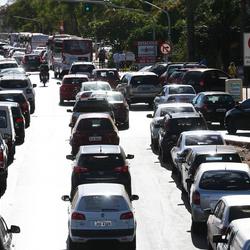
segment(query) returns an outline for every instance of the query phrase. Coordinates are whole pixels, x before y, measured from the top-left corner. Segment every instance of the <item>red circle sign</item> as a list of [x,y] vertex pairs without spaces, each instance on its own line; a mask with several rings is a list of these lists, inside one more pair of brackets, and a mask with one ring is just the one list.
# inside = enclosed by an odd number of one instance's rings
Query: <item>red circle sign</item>
[[169,54],[171,51],[171,45],[168,43],[163,43],[160,47],[161,52],[164,54]]

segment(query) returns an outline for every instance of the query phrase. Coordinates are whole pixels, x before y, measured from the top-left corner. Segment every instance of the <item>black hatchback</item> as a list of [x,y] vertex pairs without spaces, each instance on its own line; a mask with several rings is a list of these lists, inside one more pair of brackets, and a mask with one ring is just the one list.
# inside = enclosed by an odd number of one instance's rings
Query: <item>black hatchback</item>
[[89,145],[87,146],[81,146],[75,158],[71,155],[66,156],[67,160],[68,159],[74,160],[71,181],[71,197],[73,197],[76,187],[81,184],[94,183],[118,183],[124,185],[128,195],[131,195],[131,177],[129,169],[129,165],[127,159],[133,159],[135,155],[126,155],[122,147],[118,145]]

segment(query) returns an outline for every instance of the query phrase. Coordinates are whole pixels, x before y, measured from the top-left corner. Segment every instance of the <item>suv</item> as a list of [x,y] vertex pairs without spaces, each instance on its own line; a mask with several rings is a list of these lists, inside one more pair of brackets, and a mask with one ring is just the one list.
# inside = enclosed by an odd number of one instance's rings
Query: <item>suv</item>
[[13,68],[17,68],[19,67],[18,64],[15,59],[2,59],[4,60],[0,60],[0,72],[4,69]]
[[89,62],[73,62],[70,68],[69,73],[70,74],[77,74],[82,73],[80,74],[85,74],[89,77],[92,76],[92,71],[96,68],[94,64],[95,63]]
[[129,169],[129,164],[127,159],[133,159],[135,155],[126,155],[122,147],[118,145],[91,145],[87,146],[81,146],[78,153],[75,158],[68,154],[67,159],[74,159],[73,165],[73,169],[71,179],[71,197],[73,197],[76,187],[81,184],[102,182],[115,183],[119,183],[124,185],[127,192],[130,197],[131,193],[131,177]]
[[192,113],[190,112],[186,113],[183,112],[179,113],[167,113],[161,123],[161,125],[159,131],[159,155],[162,162],[170,161],[171,157],[170,152],[173,146],[175,146],[179,137],[179,136],[183,131],[196,130],[206,130],[207,128],[207,124],[202,114],[196,112]]
[[160,92],[162,87],[156,74],[151,72],[129,72],[131,73],[127,73],[122,77],[121,82],[122,83],[117,86],[116,90],[120,91],[124,96],[129,104],[142,102],[151,105],[153,104],[153,101],[156,95]]
[[41,59],[39,54],[35,54],[33,53],[31,54],[26,54],[23,58],[21,63],[22,67],[26,70],[24,71],[38,71],[40,67],[41,63]]
[[0,79],[0,90],[7,90],[18,89],[22,90],[30,104],[30,112],[31,114],[34,113],[35,109],[35,94],[34,87],[38,86],[36,84],[32,84],[30,80],[27,76],[20,74],[5,74],[7,75],[3,75]]

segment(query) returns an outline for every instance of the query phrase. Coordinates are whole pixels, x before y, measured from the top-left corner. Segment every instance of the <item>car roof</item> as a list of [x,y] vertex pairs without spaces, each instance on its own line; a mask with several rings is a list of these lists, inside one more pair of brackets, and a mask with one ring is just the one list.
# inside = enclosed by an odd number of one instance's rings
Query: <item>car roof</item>
[[170,88],[175,87],[173,88],[184,87],[189,87],[193,88],[193,86],[192,85],[182,84],[168,84],[170,85],[166,85],[162,88]]
[[205,154],[221,154],[226,153],[224,154],[231,153],[235,153],[239,152],[237,150],[234,146],[228,145],[203,145],[196,147],[192,148],[192,152],[193,150],[195,153],[200,155]]
[[189,103],[185,103],[179,102],[177,103],[163,103],[158,105],[157,108],[158,110],[158,108],[173,107],[193,107],[193,104]]
[[95,72],[100,71],[119,71],[115,68],[100,68],[92,70]]
[[80,117],[79,115],[78,120],[82,119],[95,118],[107,118],[105,119],[111,118],[109,114],[105,113],[101,113],[102,112],[98,113],[86,113],[80,114]]
[[109,82],[105,81],[86,81],[88,82],[84,82],[83,81],[82,86],[84,86],[84,84],[89,85],[90,84],[94,84],[92,85],[97,84],[95,85],[100,84],[106,84],[110,85]]
[[204,91],[206,92],[201,92],[198,94],[211,95],[217,95],[215,94],[222,95],[231,95],[227,92],[219,91]]
[[204,163],[201,163],[199,166],[199,170],[197,170],[203,172],[212,171],[222,170],[229,171],[243,171],[249,173],[250,173],[250,170],[248,164],[244,163],[232,162],[208,162]]
[[16,63],[17,64],[16,60],[14,58],[12,59],[6,59],[0,60],[0,64],[12,63]]
[[113,195],[124,196],[125,192],[125,189],[123,185],[122,184],[108,183],[93,183],[89,184],[82,184],[78,186],[78,192],[79,196],[84,196],[103,195]]
[[14,90],[2,90],[1,89],[0,94],[24,94],[24,91],[22,90],[18,90],[12,89]]
[[92,62],[87,62],[83,61],[85,62],[81,61],[75,61],[77,62],[73,62],[72,65],[72,66],[75,65],[91,65],[95,66],[96,65]]
[[166,116],[170,116],[171,119],[184,118],[199,118],[203,116],[200,113],[196,112],[179,112],[177,113],[171,113],[166,115]]
[[120,154],[121,152],[121,146],[117,145],[108,145],[105,144],[101,145],[92,145],[80,146],[79,153],[82,154]]
[[81,74],[77,73],[78,74],[68,74],[63,77],[63,79],[68,78],[87,78],[89,77],[85,74]]
[[19,107],[20,105],[16,102],[8,101],[10,102],[6,101],[0,101],[0,105],[3,105],[13,107]]
[[18,74],[12,73],[14,74],[4,74],[0,76],[0,80],[26,80],[29,78],[24,74]]
[[220,199],[223,200],[227,205],[228,206],[235,206],[250,205],[250,194],[248,194],[243,195],[232,195],[224,196]]
[[145,71],[140,71],[136,72],[130,72],[126,73],[126,75],[137,76],[157,76],[155,73],[147,71],[143,72]]
[[185,131],[181,133],[184,136],[197,135],[195,136],[204,135],[221,135],[222,137],[222,133],[218,131],[210,130],[193,130],[189,131]]
[[219,69],[213,68],[191,68],[193,69],[189,69],[188,72],[195,71],[203,72],[208,71],[212,71],[213,70],[223,72],[226,74],[225,72]]

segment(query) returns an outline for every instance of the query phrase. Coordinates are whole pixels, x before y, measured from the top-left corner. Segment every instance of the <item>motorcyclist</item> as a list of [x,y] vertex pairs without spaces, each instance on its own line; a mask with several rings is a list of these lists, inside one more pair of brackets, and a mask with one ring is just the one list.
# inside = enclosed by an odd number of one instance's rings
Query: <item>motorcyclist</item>
[[40,74],[39,72],[40,81],[42,81],[42,77],[43,75],[48,77],[46,78],[49,79],[49,67],[47,63],[45,62],[41,64],[40,67]]

